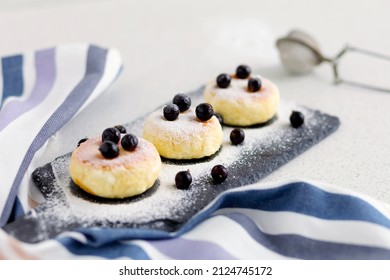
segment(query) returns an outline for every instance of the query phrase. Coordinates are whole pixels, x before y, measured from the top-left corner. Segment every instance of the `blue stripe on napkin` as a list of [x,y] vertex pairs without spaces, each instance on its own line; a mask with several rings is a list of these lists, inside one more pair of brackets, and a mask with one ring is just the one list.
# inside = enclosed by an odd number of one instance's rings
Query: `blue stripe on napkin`
[[23,92],[23,85],[24,87],[23,78],[23,55],[16,55],[14,56],[6,57],[2,58],[1,64],[2,62],[3,86],[3,91],[2,98],[0,101],[0,109],[5,99],[11,96],[21,96]]
[[295,182],[276,188],[261,190],[254,190],[246,192],[239,192],[232,195],[225,195],[209,210],[202,214],[207,215],[208,213],[220,208],[248,208],[269,211],[289,211],[308,215],[324,219],[337,220],[345,220],[366,221],[390,228],[390,220],[387,218],[373,206],[359,198],[349,195],[327,192],[315,186],[301,182]]
[[110,259],[131,256],[132,259],[142,260],[146,260],[150,259],[150,258],[145,250],[138,246],[133,244],[123,244],[118,242],[114,243],[110,243],[97,247],[87,246],[68,237],[58,239],[60,244],[66,248],[72,253],[76,255],[98,256],[104,258]]
[[16,220],[17,218],[18,217],[24,214],[24,210],[20,201],[18,198],[19,197],[16,197],[15,202],[12,209],[10,216],[8,220],[8,223],[10,223]]

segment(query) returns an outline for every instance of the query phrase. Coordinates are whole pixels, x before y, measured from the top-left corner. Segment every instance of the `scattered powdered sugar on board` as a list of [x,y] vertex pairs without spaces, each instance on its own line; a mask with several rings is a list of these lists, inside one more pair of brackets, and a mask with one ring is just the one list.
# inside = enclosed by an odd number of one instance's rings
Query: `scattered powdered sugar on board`
[[192,164],[186,164],[180,165],[168,163],[163,163],[161,173],[159,177],[159,185],[153,194],[140,200],[124,204],[115,204],[93,203],[83,197],[75,196],[69,186],[72,182],[68,171],[69,161],[69,157],[63,157],[56,160],[52,163],[53,172],[55,177],[55,187],[63,191],[67,199],[71,212],[77,217],[78,221],[87,224],[92,220],[120,221],[124,223],[137,223],[141,224],[161,219],[180,220],[183,209],[190,208],[193,202],[192,198],[203,189],[192,187],[187,190],[179,190],[175,187],[174,178],[179,171],[185,170],[189,170],[193,178],[194,185],[201,178],[209,175],[212,167],[217,164],[221,164],[228,166],[238,159],[244,146],[234,146],[230,144],[229,139],[231,128],[224,128],[224,142],[221,151],[213,158],[209,161]]
[[[125,227],[154,228],[169,231],[175,231],[198,212],[205,207],[220,193],[225,190],[253,183],[263,178],[336,130],[339,125],[339,119],[326,114],[283,101],[280,106],[276,119],[265,126],[243,128],[245,133],[245,142],[241,145],[235,146],[231,144],[229,138],[232,127],[223,126],[224,137],[222,147],[217,154],[204,161],[195,161],[181,162],[163,161],[162,169],[157,184],[148,191],[135,198],[122,200],[109,200],[95,198],[75,186],[69,175],[69,165],[70,153],[58,158],[53,162],[38,169],[34,173],[33,179],[44,195],[47,201],[36,210],[36,219],[40,220],[34,232],[46,231],[46,235],[41,235],[39,239],[46,239],[55,236],[64,231],[82,227],[98,226],[103,227]],[[193,178],[193,182],[188,190],[180,190],[175,187],[175,175],[181,170],[189,170]],[[219,184],[214,184],[211,177],[211,168],[217,164],[223,164],[228,170],[229,174],[227,180]],[[297,129],[292,128],[289,122],[289,117],[293,109],[305,113],[305,124]],[[125,125],[127,131],[142,136],[143,125],[147,115]],[[202,88],[191,95],[193,107],[202,102]],[[23,239],[29,242],[28,236]],[[14,236],[18,236],[16,228]]]

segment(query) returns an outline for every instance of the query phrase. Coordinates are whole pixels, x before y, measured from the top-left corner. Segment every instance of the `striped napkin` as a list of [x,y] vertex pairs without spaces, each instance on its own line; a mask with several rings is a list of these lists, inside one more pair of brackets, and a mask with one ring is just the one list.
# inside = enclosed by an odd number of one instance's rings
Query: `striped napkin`
[[110,85],[118,75],[122,66],[119,52],[113,49],[105,49],[97,46],[85,44],[70,44],[1,58],[0,77],[0,183],[0,227],[28,209],[27,198],[27,184],[31,175],[30,169],[34,169],[33,160],[43,150],[48,139],[52,136],[74,116]]
[[289,183],[267,185],[257,184],[235,189],[222,193],[207,207],[185,224],[178,232],[170,233],[154,230],[91,228],[61,234],[54,240],[44,241],[37,244],[26,244],[15,240],[0,231],[0,258],[25,259],[107,259],[120,258],[141,259],[268,259],[390,259],[390,207],[369,197],[324,184],[305,182],[287,182]]
[[[208,206],[190,220],[177,232],[169,233],[161,231],[130,228],[113,229],[107,228],[89,228],[63,233],[54,239],[34,244],[28,244],[15,240],[0,229],[0,259],[83,259],[87,258],[172,259],[390,259],[390,206],[373,199],[341,188],[318,183],[296,181],[268,185],[258,184],[230,190],[221,194]],[[75,45],[64,45],[49,49],[1,58],[0,91],[1,96],[0,125],[0,200],[1,226],[27,210],[27,192],[25,184],[29,179],[34,162],[51,136],[114,81],[121,69],[121,61],[118,51],[85,44]]]

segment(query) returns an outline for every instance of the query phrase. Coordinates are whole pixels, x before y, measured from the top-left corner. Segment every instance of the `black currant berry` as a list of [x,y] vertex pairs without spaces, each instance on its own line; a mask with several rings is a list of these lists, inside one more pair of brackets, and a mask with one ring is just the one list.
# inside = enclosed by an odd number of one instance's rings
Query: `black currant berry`
[[189,171],[181,171],[176,174],[175,179],[176,187],[179,189],[188,189],[189,187],[192,182],[192,177]]
[[256,77],[254,78],[250,78],[248,81],[248,91],[252,92],[256,92],[260,90],[262,85],[262,82],[260,78]]
[[196,108],[196,115],[200,121],[206,121],[208,120],[214,115],[214,111],[212,106],[208,103],[200,103]]
[[178,94],[176,94],[173,99],[173,104],[177,105],[179,108],[180,112],[184,112],[190,108],[191,104],[191,98],[187,95],[180,93]]
[[106,141],[105,141],[100,145],[99,150],[103,156],[104,157],[110,159],[117,157],[119,154],[119,150],[118,145],[113,142],[108,140]]
[[237,145],[241,144],[244,140],[245,138],[245,134],[243,130],[238,128],[236,128],[232,130],[230,134],[230,139],[232,143],[232,144]]
[[132,134],[127,134],[122,137],[121,144],[124,149],[128,151],[134,151],[138,144],[138,140],[137,136],[136,136]]
[[292,127],[297,128],[304,124],[304,117],[303,113],[302,113],[298,111],[292,111],[291,115],[290,116],[290,122]]
[[217,165],[213,167],[211,171],[211,175],[214,180],[214,182],[218,183],[222,182],[227,178],[228,174],[227,169],[222,165]]
[[226,74],[221,74],[217,76],[216,81],[218,87],[221,88],[225,88],[229,87],[231,80],[231,79],[230,75]]
[[102,136],[102,142],[107,141],[111,141],[115,143],[116,144],[118,144],[120,139],[120,132],[117,128],[111,127],[113,128],[108,128],[103,131]]
[[173,121],[177,119],[179,115],[180,111],[178,106],[175,104],[172,104],[164,106],[163,111],[164,118],[169,121]]
[[251,68],[249,66],[245,65],[239,65],[236,70],[236,77],[240,79],[245,79],[249,77],[251,73]]
[[119,130],[121,134],[126,134],[127,132],[125,127],[121,125],[117,125],[113,127]]

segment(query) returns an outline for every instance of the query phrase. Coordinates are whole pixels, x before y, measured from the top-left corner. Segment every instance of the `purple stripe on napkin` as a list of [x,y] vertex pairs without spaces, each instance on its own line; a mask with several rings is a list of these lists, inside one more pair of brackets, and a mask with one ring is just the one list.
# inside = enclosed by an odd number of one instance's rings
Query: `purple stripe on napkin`
[[225,249],[214,243],[206,241],[193,240],[189,240],[181,238],[176,238],[176,239],[156,241],[149,241],[149,243],[159,251],[170,258],[186,260],[187,259],[217,259],[232,260],[237,258],[228,253]]
[[36,51],[35,56],[36,82],[32,91],[31,95],[25,100],[13,100],[6,104],[0,112],[0,132],[14,120],[26,112],[32,109],[41,103],[47,96],[52,88],[54,83],[56,70],[55,63],[55,51],[54,47],[49,49]]

